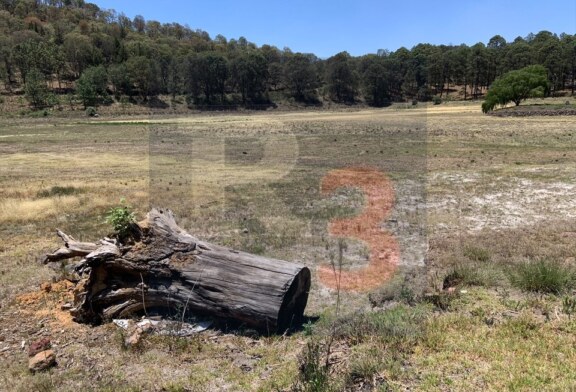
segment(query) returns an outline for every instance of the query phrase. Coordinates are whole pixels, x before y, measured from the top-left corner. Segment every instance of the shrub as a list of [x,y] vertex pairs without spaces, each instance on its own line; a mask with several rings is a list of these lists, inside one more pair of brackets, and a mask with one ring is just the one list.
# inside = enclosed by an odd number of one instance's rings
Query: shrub
[[523,290],[531,292],[559,294],[573,287],[574,283],[574,271],[556,262],[544,259],[526,262],[517,266],[509,272],[510,282],[515,286]]
[[86,115],[90,117],[93,117],[97,115],[97,110],[93,107],[87,107],[86,110]]
[[438,105],[442,103],[442,99],[438,96],[437,95],[432,98],[432,100],[434,105]]
[[125,239],[131,236],[133,230],[134,224],[136,218],[135,214],[132,210],[131,206],[125,204],[125,200],[123,198],[121,201],[121,205],[111,208],[108,213],[106,217],[106,222],[112,225],[116,235],[121,239]]

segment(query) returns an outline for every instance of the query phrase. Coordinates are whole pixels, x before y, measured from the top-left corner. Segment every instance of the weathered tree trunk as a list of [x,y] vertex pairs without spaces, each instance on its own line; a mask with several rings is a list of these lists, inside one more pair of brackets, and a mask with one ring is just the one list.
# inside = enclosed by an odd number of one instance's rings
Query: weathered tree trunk
[[84,278],[77,285],[73,314],[78,322],[95,323],[157,311],[167,314],[201,314],[237,320],[256,328],[271,332],[282,332],[301,320],[306,305],[310,284],[310,270],[302,265],[254,255],[200,241],[179,227],[170,210],[152,209],[145,220],[139,224],[140,238],[134,245],[122,246],[107,237],[97,243],[80,243],[58,230],[58,234],[65,243],[65,247],[45,257],[45,262],[57,261],[77,256],[84,256],[76,268]]

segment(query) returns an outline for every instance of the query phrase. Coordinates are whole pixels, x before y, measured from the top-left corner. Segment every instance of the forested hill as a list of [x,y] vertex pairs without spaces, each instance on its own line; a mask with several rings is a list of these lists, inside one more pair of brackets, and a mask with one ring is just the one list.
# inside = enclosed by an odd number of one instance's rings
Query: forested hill
[[547,69],[552,94],[567,89],[573,94],[576,69],[576,35],[564,34],[559,35],[544,31],[508,42],[497,34],[487,42],[468,46],[418,44],[411,49],[401,48],[393,52],[383,50],[360,57],[353,57],[344,51],[326,59],[320,59],[313,54],[294,52],[287,48],[280,49],[269,45],[257,46],[244,38],[228,39],[220,35],[211,38],[208,33],[175,23],[161,23],[138,16],[131,20],[121,13],[78,0],[0,0],[0,73],[2,94],[24,94],[31,105],[39,107],[61,104],[64,99],[76,99],[87,107],[116,101],[145,103],[158,96],[185,97],[190,106],[269,104],[273,101],[284,100],[312,103],[328,100],[344,103],[364,102],[374,106],[383,106],[393,101],[410,99],[427,100],[436,96],[442,98],[450,91],[453,98],[478,98],[498,76],[508,71],[539,63]]

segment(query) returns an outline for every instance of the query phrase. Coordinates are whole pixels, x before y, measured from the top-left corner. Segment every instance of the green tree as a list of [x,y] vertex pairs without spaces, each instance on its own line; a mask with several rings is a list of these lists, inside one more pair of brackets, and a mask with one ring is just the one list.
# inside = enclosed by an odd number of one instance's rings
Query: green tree
[[235,58],[231,65],[232,71],[232,78],[240,93],[244,104],[248,102],[253,103],[263,101],[263,96],[266,90],[268,75],[268,65],[265,57],[261,54],[255,51],[248,51]]
[[93,45],[91,40],[87,36],[74,32],[66,35],[64,39],[63,48],[66,59],[70,67],[73,71],[76,77],[79,77],[86,68],[92,65],[97,65],[101,63],[102,57],[102,52]]
[[532,48],[525,40],[519,37],[511,44],[506,47],[506,52],[504,60],[504,70],[508,71],[520,69],[530,65],[535,64],[533,60],[534,56]]
[[25,87],[25,97],[33,107],[37,109],[47,106],[49,102],[50,96],[46,82],[45,76],[37,69],[34,68],[28,71]]
[[337,102],[354,102],[358,87],[358,78],[353,65],[351,57],[347,52],[341,52],[332,57],[327,60],[326,78],[328,85],[328,90],[331,98]]
[[488,79],[491,84],[495,79],[497,77],[501,76],[503,72],[503,64],[505,53],[507,46],[507,42],[503,37],[499,35],[494,35],[489,41],[487,45],[489,66],[488,67]]
[[126,62],[126,68],[130,82],[136,91],[138,91],[143,101],[147,101],[148,97],[158,95],[160,82],[159,79],[159,68],[155,60],[142,56],[130,57]]
[[389,64],[389,59],[374,55],[370,55],[363,58],[360,65],[361,77],[364,93],[367,102],[372,106],[381,107],[388,105],[391,101],[391,97],[392,73],[387,65]]
[[473,99],[477,99],[482,92],[483,87],[488,87],[489,83],[488,79],[489,77],[489,54],[484,44],[482,43],[478,43],[473,46],[470,49],[468,60],[468,77],[471,83]]
[[540,65],[533,65],[514,71],[510,71],[499,78],[492,84],[482,105],[483,112],[486,113],[494,109],[496,105],[505,105],[510,102],[514,102],[517,107],[523,100],[528,98],[542,96],[548,91],[547,69]]
[[56,72],[59,66],[59,62],[58,55],[59,49],[56,45],[43,41],[37,37],[31,37],[20,43],[15,46],[12,54],[14,61],[20,70],[21,75],[24,82],[26,81],[27,74],[31,69],[35,69],[43,73],[44,77],[48,79]]
[[109,67],[108,72],[109,78],[113,88],[114,95],[118,98],[123,94],[130,95],[131,91],[131,86],[127,68],[124,62],[120,64],[114,64]]
[[188,57],[183,66],[184,74],[183,78],[186,92],[192,100],[197,103],[199,102],[199,96],[204,93],[206,103],[212,104],[216,95],[220,96],[220,102],[223,102],[225,97],[226,83],[229,75],[228,66],[228,62],[222,54],[214,52],[209,52],[198,55],[192,55]]
[[564,84],[568,82],[571,89],[571,94],[574,95],[576,86],[576,35],[562,34],[561,36],[561,40],[563,48],[563,56],[565,67],[564,80],[565,78]]
[[95,106],[108,96],[107,90],[108,76],[104,67],[102,65],[97,67],[91,67],[86,69],[82,74],[77,83],[77,92],[85,108],[89,106]]
[[284,81],[289,91],[289,95],[299,101],[305,102],[317,100],[316,93],[316,89],[319,85],[318,74],[313,62],[311,56],[300,53],[295,54],[290,56],[284,65]]

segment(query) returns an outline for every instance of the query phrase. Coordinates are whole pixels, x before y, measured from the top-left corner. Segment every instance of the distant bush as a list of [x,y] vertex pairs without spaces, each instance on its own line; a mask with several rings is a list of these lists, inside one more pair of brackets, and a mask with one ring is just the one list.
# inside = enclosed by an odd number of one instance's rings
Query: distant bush
[[549,260],[541,259],[539,260],[526,262],[516,266],[509,271],[510,282],[515,286],[526,291],[533,292],[559,294],[566,291],[574,286],[574,271],[570,268]]
[[442,99],[439,96],[435,95],[432,99],[434,105],[438,105],[442,103]]
[[97,115],[97,111],[96,108],[92,107],[87,107],[86,110],[86,115],[90,117],[93,117]]

